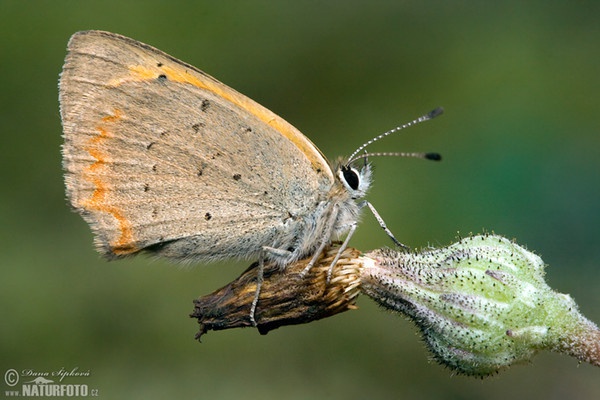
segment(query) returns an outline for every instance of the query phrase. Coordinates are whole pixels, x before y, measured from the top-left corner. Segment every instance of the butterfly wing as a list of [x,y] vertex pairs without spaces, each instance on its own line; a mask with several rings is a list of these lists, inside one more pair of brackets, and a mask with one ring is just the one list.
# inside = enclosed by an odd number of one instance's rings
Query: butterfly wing
[[127,256],[146,249],[171,258],[208,260],[237,256],[253,256],[264,246],[287,247],[296,224],[313,210],[315,203],[324,197],[333,183],[333,174],[326,160],[315,146],[295,128],[270,111],[204,73],[152,47],[119,35],[98,31],[87,31],[73,34],[60,81],[60,101],[64,135],[63,160],[68,198],[74,207],[93,228],[98,249],[109,257]]

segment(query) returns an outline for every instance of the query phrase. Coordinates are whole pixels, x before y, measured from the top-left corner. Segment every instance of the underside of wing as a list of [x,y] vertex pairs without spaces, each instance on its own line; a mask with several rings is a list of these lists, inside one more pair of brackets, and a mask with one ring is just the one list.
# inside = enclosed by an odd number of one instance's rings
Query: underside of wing
[[125,256],[146,249],[172,258],[191,259],[214,259],[255,254],[263,246],[285,246],[290,239],[285,234],[301,221],[333,183],[332,173],[325,160],[308,139],[276,115],[196,69],[148,46],[124,37],[104,32],[91,31],[75,34],[71,40],[60,84],[60,100],[65,142],[63,148],[65,175],[68,196],[72,204],[92,226],[99,249],[108,256]]

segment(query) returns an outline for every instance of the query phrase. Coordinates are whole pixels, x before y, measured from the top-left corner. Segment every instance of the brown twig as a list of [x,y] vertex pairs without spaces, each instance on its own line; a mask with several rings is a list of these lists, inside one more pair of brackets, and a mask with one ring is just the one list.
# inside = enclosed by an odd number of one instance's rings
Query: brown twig
[[[271,264],[265,266],[263,282],[255,316],[259,333],[264,334],[283,325],[302,324],[334,315],[355,308],[355,299],[359,292],[359,250],[346,248],[332,272],[331,282],[327,283],[327,273],[331,264],[339,249],[337,245],[328,249],[306,276],[301,275],[310,258],[292,264],[283,269]],[[200,330],[196,336],[196,340],[209,331],[252,326],[250,319],[250,308],[256,292],[257,263],[253,263],[239,278],[222,288],[208,295],[194,301],[195,307],[194,311],[190,316],[197,319],[200,325]]]

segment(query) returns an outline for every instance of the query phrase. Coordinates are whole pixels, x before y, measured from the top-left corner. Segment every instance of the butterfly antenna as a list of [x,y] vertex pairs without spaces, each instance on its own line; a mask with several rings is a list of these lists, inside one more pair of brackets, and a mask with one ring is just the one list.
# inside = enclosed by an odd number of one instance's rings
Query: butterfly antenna
[[429,160],[436,161],[441,161],[442,157],[441,154],[433,152],[422,153],[420,152],[375,152],[373,153],[365,153],[356,157],[349,162],[352,162],[364,158],[365,160],[369,157],[389,156],[404,157],[416,158]]
[[[367,157],[369,155],[392,155],[414,157],[435,160],[441,159],[438,153],[366,153],[360,156],[355,157],[357,154],[371,144],[381,139],[394,133],[417,124],[430,120],[442,114],[443,112],[443,107],[438,107],[430,112],[414,120],[402,125],[396,127],[378,136],[371,139],[356,149],[349,158],[348,164],[358,159]],[[435,158],[437,154],[437,159]]]

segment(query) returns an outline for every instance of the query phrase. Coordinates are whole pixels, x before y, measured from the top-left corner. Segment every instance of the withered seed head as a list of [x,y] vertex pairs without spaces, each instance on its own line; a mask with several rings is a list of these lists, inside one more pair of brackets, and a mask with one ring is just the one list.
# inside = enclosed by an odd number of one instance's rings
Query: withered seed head
[[[339,243],[328,248],[306,275],[300,275],[312,257],[299,261],[288,266],[283,270],[274,264],[265,264],[264,277],[256,310],[255,318],[259,332],[264,334],[283,325],[303,324],[355,308],[355,300],[359,293],[359,269],[361,265],[360,253],[357,249],[346,248],[333,269],[330,282],[327,282],[327,275],[331,264],[339,250]],[[256,262],[237,279],[224,287],[195,301],[195,309],[191,316],[198,319],[200,330],[196,337],[198,339],[209,330],[219,330],[252,325],[249,318],[251,305],[256,293],[256,282],[258,271]]]

